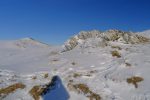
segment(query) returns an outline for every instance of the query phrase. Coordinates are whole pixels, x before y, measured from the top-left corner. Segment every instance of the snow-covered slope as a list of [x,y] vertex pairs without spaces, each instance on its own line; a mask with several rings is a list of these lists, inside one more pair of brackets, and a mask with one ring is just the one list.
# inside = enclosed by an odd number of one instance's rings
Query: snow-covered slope
[[139,34],[150,37],[150,30],[145,30],[147,31],[139,32],[137,33]]
[[[68,51],[73,49],[74,48],[79,45],[81,45],[89,39],[91,40],[92,38],[96,43],[96,45],[101,46],[107,45],[106,44],[106,42],[116,41],[120,43],[129,44],[136,44],[146,42],[149,40],[147,38],[142,36],[135,33],[129,32],[125,32],[118,30],[110,30],[103,32],[94,30],[95,31],[84,31],[78,32],[80,33],[76,35],[70,39],[65,43],[63,47],[64,47],[64,51]],[[92,43],[94,42],[89,42]]]
[[[70,39],[64,44],[64,48],[52,46],[47,46],[47,45],[35,42],[33,40],[27,39],[23,42],[23,48],[21,47],[22,43],[18,39],[19,43],[19,48],[15,41],[6,41],[0,42],[0,99],[5,100],[34,100],[35,98],[31,92],[32,89],[37,86],[41,88],[45,87],[46,92],[42,93],[39,99],[35,99],[38,100],[90,100],[150,100],[150,81],[149,77],[150,67],[150,46],[149,37],[145,37],[138,33],[133,33],[114,30],[104,32],[96,31],[82,32]],[[18,89],[13,92],[6,94],[4,93],[4,89],[16,83],[21,83],[25,85],[25,88]]]
[[0,69],[7,69],[22,73],[30,73],[34,71],[35,72],[43,69],[44,67],[46,71],[47,70],[50,69],[49,66],[49,57],[53,52],[56,53],[59,51],[59,47],[49,46],[45,44],[39,42],[33,39],[29,38],[24,38],[24,39],[8,41],[0,41]]

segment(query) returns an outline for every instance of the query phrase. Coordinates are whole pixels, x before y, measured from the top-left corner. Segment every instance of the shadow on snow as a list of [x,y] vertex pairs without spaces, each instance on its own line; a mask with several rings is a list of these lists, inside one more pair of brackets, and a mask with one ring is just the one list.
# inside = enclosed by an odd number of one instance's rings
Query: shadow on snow
[[44,95],[43,93],[43,100],[69,100],[69,95],[67,91],[63,85],[61,80],[59,76],[54,76],[51,81],[51,82],[48,87],[49,87],[45,93]]

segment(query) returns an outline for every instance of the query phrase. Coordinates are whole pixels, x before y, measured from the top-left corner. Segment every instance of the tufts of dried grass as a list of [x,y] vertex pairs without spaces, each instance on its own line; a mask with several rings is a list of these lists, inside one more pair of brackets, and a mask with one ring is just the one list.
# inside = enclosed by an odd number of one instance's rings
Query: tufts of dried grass
[[75,73],[74,72],[73,77],[76,78],[83,76],[81,75],[83,74]]
[[18,89],[24,89],[26,86],[24,84],[20,83],[16,83],[16,84],[11,85],[5,88],[0,89],[0,96],[3,95],[7,95],[11,93],[12,93]]
[[126,62],[125,64],[127,67],[131,67],[131,64]]
[[43,87],[36,85],[38,86],[34,86],[29,92],[32,96],[34,99],[35,100],[40,100],[40,96],[41,96],[44,90],[44,88],[41,88]]
[[44,78],[48,78],[49,76],[48,72],[47,74],[46,72],[44,75]]
[[120,58],[121,56],[121,55],[116,49],[115,51],[111,51],[112,56],[115,57]]
[[101,100],[101,97],[97,94],[91,91],[87,85],[83,84],[75,84],[69,83],[68,86],[69,89],[73,91],[75,91],[79,93],[84,93],[82,94],[87,95],[85,96],[89,98],[89,100]]
[[126,82],[127,80],[127,83],[132,84],[136,87],[134,88],[138,88],[138,84],[136,83],[143,81],[144,79],[142,77],[134,76],[130,78],[127,78]]
[[111,48],[116,48],[114,49],[122,50],[122,48],[118,46],[111,46]]
[[32,76],[32,79],[35,80],[38,78],[36,76]]

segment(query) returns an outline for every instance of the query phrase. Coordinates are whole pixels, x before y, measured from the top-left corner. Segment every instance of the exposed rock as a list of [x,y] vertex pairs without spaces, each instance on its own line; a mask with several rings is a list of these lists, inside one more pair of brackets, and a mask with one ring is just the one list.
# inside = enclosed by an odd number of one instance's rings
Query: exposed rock
[[68,51],[73,49],[77,46],[80,45],[82,47],[87,47],[87,43],[90,47],[90,44],[88,44],[88,41],[93,41],[91,42],[90,42],[92,46],[98,47],[102,47],[107,46],[108,42],[112,41],[116,41],[121,43],[130,44],[134,44],[145,43],[149,42],[150,39],[146,37],[139,35],[135,33],[129,32],[125,32],[118,30],[110,30],[103,32],[98,31],[94,30],[95,31],[82,31],[78,33],[80,34],[76,35],[70,39],[63,45],[64,49],[64,51]]

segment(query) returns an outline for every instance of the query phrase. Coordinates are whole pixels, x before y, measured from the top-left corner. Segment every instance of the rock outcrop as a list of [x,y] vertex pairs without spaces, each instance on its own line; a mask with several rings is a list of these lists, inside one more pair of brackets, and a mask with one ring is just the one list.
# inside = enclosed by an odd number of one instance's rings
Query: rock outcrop
[[108,41],[109,42],[113,42],[114,41],[126,44],[136,44],[149,42],[150,39],[141,35],[137,34],[138,33],[126,32],[118,30],[110,30],[103,32],[95,30],[93,31],[82,31],[78,33],[80,34],[73,36],[75,37],[70,38],[63,46],[64,50],[62,51],[68,51],[73,49],[77,46],[82,44],[82,46],[88,43],[86,42],[89,41],[93,41],[91,42],[89,43],[93,43],[97,46],[107,46]]

